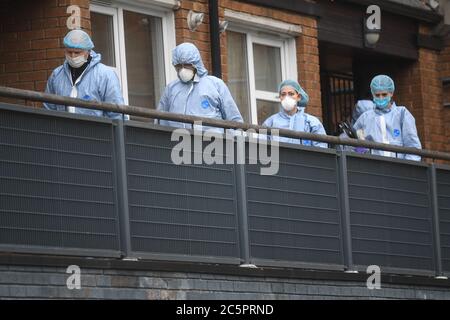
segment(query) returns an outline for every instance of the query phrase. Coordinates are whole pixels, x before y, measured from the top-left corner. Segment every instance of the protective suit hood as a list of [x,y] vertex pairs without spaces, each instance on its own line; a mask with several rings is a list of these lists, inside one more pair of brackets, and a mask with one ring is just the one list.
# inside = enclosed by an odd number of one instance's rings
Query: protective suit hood
[[197,71],[197,75],[200,77],[207,75],[208,72],[204,65],[199,51],[196,46],[191,43],[182,43],[173,49],[172,54],[172,63],[174,66],[178,64],[191,64],[195,67]]

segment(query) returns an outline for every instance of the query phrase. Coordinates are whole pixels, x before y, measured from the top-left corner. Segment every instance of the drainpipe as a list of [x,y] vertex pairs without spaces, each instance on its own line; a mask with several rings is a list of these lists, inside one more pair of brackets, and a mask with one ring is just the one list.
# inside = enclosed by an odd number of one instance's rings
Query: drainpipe
[[219,27],[218,0],[209,0],[209,11],[210,33],[211,50],[212,66],[212,74],[217,77],[222,78],[221,63],[220,37]]

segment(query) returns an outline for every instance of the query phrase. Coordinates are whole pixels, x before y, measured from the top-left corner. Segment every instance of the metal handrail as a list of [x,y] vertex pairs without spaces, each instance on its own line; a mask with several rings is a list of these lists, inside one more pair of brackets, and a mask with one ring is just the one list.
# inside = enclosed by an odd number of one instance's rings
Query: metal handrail
[[450,161],[450,153],[431,150],[397,146],[369,141],[315,134],[284,129],[273,128],[252,124],[187,115],[173,113],[140,107],[93,101],[88,101],[76,98],[61,96],[28,90],[0,86],[0,97],[12,98],[51,103],[62,105],[73,105],[85,108],[119,113],[137,116],[189,123],[193,124],[194,122],[199,121],[204,125],[229,129],[238,129],[247,130],[252,129],[258,132],[263,129],[270,135],[273,129],[278,130],[279,135],[299,139],[319,141],[335,145],[343,145],[388,151],[405,154],[413,154],[428,158],[446,160]]

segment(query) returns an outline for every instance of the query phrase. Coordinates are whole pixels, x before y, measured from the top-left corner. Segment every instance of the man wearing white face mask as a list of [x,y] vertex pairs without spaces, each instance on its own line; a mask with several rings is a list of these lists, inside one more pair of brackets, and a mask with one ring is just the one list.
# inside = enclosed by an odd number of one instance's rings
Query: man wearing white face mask
[[[204,66],[198,49],[192,43],[182,43],[173,50],[172,62],[178,74],[178,79],[170,83],[165,89],[164,93],[159,102],[158,110],[182,114],[189,115],[243,122],[243,119],[235,102],[232,97],[230,92],[225,83],[220,79],[216,77],[208,75],[208,72]],[[169,126],[191,128],[190,124],[164,120],[160,120],[160,124]],[[223,130],[215,128],[214,130],[223,132]]]
[[[322,124],[319,119],[304,112],[304,110],[309,100],[309,98],[305,91],[303,90],[297,81],[291,80],[286,80],[280,83],[278,90],[280,98],[282,109],[279,113],[273,115],[264,121],[263,126],[278,128],[311,133],[326,135],[326,132]],[[302,140],[302,145],[306,145],[327,148],[327,143],[308,140]],[[300,144],[300,140],[286,137],[273,137],[283,142]]]
[[[81,30],[72,30],[65,36],[64,41],[66,61],[60,66],[54,70],[47,82],[46,93],[56,94],[61,96],[65,96],[89,100],[119,104],[124,104],[118,77],[112,69],[101,63],[101,55],[96,53],[92,50],[94,45],[88,34]],[[122,114],[73,106],[57,105],[49,103],[44,103],[44,107],[51,110],[66,111],[73,113],[97,116],[105,116],[111,118],[122,118]]]

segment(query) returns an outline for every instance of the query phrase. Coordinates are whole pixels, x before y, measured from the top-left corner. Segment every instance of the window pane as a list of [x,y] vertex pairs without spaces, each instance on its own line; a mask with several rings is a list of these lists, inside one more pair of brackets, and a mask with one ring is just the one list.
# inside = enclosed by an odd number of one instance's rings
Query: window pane
[[260,125],[269,117],[274,114],[279,112],[280,110],[280,103],[261,100],[257,100],[258,121],[259,126]]
[[154,17],[147,15],[123,10],[124,20],[126,56],[126,61],[128,84],[128,96],[130,105],[140,106],[152,108],[156,108],[165,85],[164,61],[163,52],[162,27],[162,22],[160,18]]
[[113,17],[109,15],[102,14],[94,12],[91,12],[92,38],[95,46],[94,51],[101,54],[101,62],[106,65],[116,67],[114,51],[113,23]]
[[282,76],[281,69],[281,59],[280,48],[257,44],[253,44],[254,67],[255,77],[255,82],[256,90],[276,92],[278,85],[281,81]]
[[227,36],[228,62],[228,86],[245,122],[250,122],[250,104],[249,100],[248,77],[247,57],[246,42],[246,38],[245,34],[228,31]]

